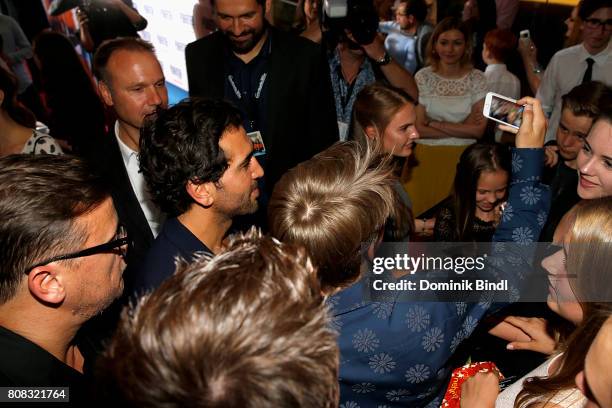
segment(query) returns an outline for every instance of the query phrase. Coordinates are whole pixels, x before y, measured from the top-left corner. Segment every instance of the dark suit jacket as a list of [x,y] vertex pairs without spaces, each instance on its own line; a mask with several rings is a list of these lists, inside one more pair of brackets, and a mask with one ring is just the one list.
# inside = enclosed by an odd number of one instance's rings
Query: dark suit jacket
[[120,221],[126,228],[133,245],[129,249],[127,255],[127,266],[124,274],[125,292],[131,291],[133,280],[131,269],[142,262],[153,242],[154,238],[151,230],[133,189],[126,170],[115,134],[111,126],[111,131],[102,138],[98,138],[92,144],[92,150],[85,155],[93,166],[106,177],[111,184],[113,201]]
[[[338,140],[338,134],[334,103],[327,62],[319,45],[305,39],[270,27],[269,32],[271,36],[271,53],[268,63],[268,132],[262,135],[267,149],[265,180],[268,190],[289,169],[326,148]],[[221,32],[217,32],[189,44],[186,48],[186,61],[190,95],[223,99],[225,78],[224,65],[224,53],[225,41]]]

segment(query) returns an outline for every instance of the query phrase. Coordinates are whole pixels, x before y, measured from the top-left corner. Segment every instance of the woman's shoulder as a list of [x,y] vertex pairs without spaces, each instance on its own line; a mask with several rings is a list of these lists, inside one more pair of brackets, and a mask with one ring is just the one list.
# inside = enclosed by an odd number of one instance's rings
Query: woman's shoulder
[[434,77],[433,71],[431,66],[427,66],[423,68],[422,68],[416,72],[415,76],[414,76],[416,81],[429,79],[430,78]]

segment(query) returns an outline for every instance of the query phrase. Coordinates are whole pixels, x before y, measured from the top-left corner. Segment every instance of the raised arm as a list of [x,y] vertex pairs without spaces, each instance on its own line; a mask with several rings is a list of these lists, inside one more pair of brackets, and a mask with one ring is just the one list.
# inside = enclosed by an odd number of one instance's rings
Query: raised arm
[[128,5],[121,0],[112,0],[115,5],[126,15],[136,30],[139,31],[145,29],[148,23],[146,19],[138,13],[138,11]]
[[[413,75],[391,58],[390,62],[384,65],[380,66],[382,73],[392,86],[398,88],[402,89],[410,95],[414,100],[418,100],[418,89]],[[361,45],[369,58],[375,61],[380,61],[385,57],[386,53],[384,46],[384,39],[382,34],[378,33],[373,42],[367,45]]]

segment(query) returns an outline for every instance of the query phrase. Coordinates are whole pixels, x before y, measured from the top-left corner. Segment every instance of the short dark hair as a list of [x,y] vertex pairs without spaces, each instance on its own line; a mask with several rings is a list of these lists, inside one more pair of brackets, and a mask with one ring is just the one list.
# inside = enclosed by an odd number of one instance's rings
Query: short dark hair
[[0,280],[0,305],[13,297],[26,272],[27,267],[43,260],[63,253],[73,251],[87,239],[87,235],[82,231],[75,231],[74,219],[95,209],[110,196],[110,188],[103,178],[97,175],[79,158],[68,156],[40,155],[12,155],[0,159],[0,230],[0,263],[1,267]]
[[595,119],[599,116],[607,104],[609,106],[612,99],[612,89],[607,86],[604,83],[597,81],[586,82],[575,87],[569,92],[562,96],[562,109],[568,109],[576,116],[586,116]]
[[583,21],[587,19],[594,13],[598,10],[602,8],[607,8],[612,7],[609,0],[581,0],[578,6],[578,15]]
[[141,298],[137,305],[124,311],[117,331],[105,354],[100,360],[98,370],[102,393],[119,394],[134,406],[167,407],[336,407],[338,402],[338,351],[336,333],[332,328],[314,267],[303,249],[277,241],[254,230],[231,237],[227,248],[212,259],[204,256],[190,264],[180,263],[175,274],[152,293]]
[[141,130],[140,145],[140,168],[150,191],[154,202],[165,212],[171,216],[177,216],[188,210],[193,201],[185,189],[189,181],[198,184],[218,181],[228,166],[227,160],[223,151],[219,146],[219,142],[225,131],[242,126],[242,119],[239,110],[226,101],[197,98],[184,100],[168,109],[159,111],[147,118]]
[[406,4],[406,15],[413,15],[417,21],[421,23],[421,22],[425,21],[427,14],[427,5],[424,0],[403,0],[398,3],[401,4]]
[[484,38],[484,43],[494,59],[501,62],[505,62],[516,47],[517,42],[517,38],[510,30],[498,29],[494,29],[488,32],[487,32]]
[[98,80],[108,82],[108,78],[106,69],[108,62],[113,54],[118,51],[122,50],[138,52],[148,52],[155,55],[155,50],[152,44],[137,37],[119,37],[102,42],[96,51],[93,58],[93,71]]

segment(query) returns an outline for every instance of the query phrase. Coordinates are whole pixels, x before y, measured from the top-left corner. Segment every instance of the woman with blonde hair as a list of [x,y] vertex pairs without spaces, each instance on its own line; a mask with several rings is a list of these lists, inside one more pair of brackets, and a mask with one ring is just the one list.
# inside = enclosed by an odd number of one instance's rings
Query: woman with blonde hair
[[575,376],[583,370],[585,357],[595,335],[612,311],[612,286],[601,283],[609,281],[612,270],[609,262],[612,256],[612,198],[585,200],[578,204],[576,208],[566,215],[557,228],[554,241],[559,244],[551,246],[556,251],[541,262],[549,275],[549,293],[547,301],[549,308],[562,317],[576,325],[576,329],[566,339],[562,339],[555,355],[550,359],[511,386],[498,396],[499,389],[496,383],[491,382],[489,386],[482,388],[477,396],[475,390],[480,382],[491,381],[485,375],[471,380],[462,393],[462,406],[472,406],[472,402],[477,401],[484,407],[508,407],[523,408],[544,406],[554,408],[583,407],[586,401],[575,385]]
[[[375,83],[367,86],[359,92],[353,108],[352,137],[364,147],[369,146],[382,153],[391,155],[395,171],[398,176],[405,161],[412,153],[419,135],[415,125],[416,120],[415,103],[414,99],[401,89],[389,87],[379,83]],[[408,195],[398,180],[395,184],[395,189],[400,199],[402,208],[398,212],[400,219],[391,220],[385,231],[386,240],[395,241],[406,239],[411,230],[420,234],[426,234],[431,233],[433,226],[433,220],[415,220],[413,225],[412,203]]]
[[486,79],[483,72],[473,68],[471,35],[465,23],[456,18],[448,17],[443,20],[435,27],[428,44],[428,61],[430,65],[417,72],[415,78],[419,92],[419,98],[416,110],[416,126],[421,138],[415,150],[415,156],[418,162],[414,167],[406,167],[403,177],[406,190],[414,200],[414,213],[419,214],[434,206],[448,195],[455,175],[455,167],[461,154],[466,147],[482,137],[485,131],[486,121],[482,114],[482,110],[487,87]]

